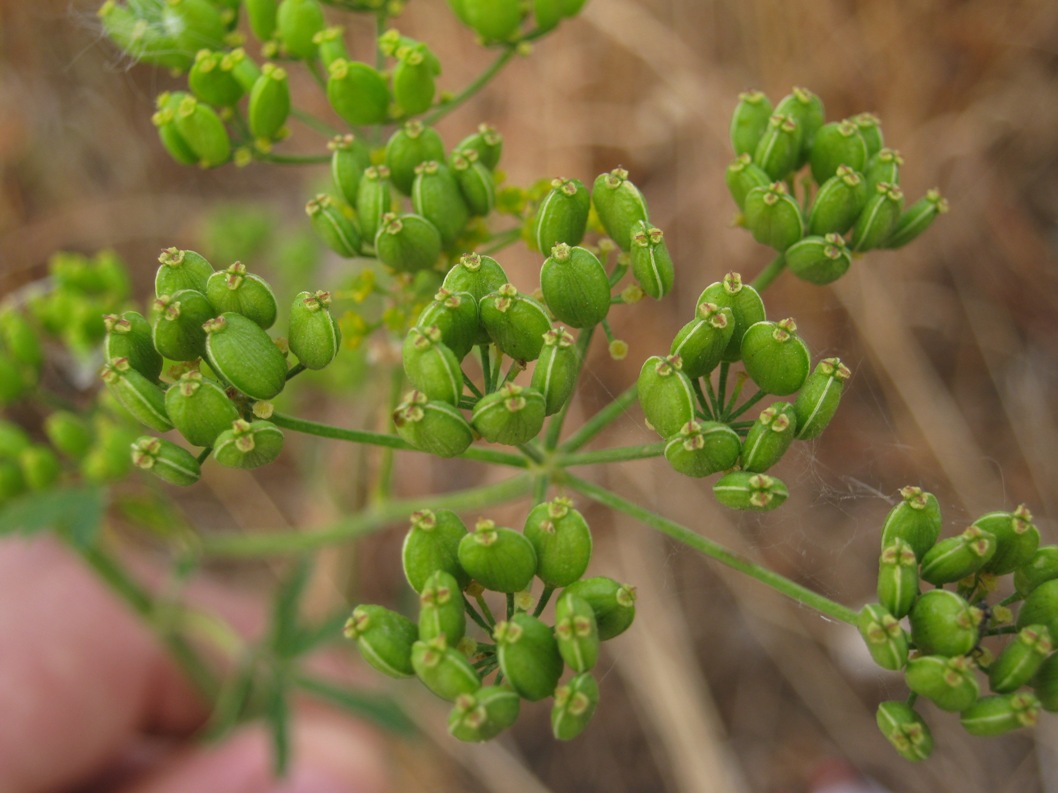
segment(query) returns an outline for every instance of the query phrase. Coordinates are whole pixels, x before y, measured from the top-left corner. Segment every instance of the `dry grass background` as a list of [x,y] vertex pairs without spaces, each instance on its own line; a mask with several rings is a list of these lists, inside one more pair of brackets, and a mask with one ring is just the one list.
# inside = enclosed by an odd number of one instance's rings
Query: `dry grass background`
[[[559,174],[585,179],[622,163],[645,193],[678,263],[678,288],[667,306],[640,304],[618,322],[633,351],[624,365],[592,358],[584,413],[631,381],[642,358],[665,348],[703,287],[733,268],[751,276],[770,258],[746,233],[729,228],[733,210],[723,185],[728,117],[738,91],[756,86],[777,100],[794,85],[807,85],[825,100],[830,119],[869,109],[882,117],[887,140],[904,154],[903,186],[910,199],[938,184],[953,207],[924,238],[902,251],[869,254],[834,288],[814,288],[784,276],[766,296],[772,317],[793,314],[815,354],[840,355],[855,371],[842,411],[822,440],[789,456],[778,471],[795,493],[781,510],[758,519],[721,511],[699,483],[675,479],[663,463],[630,464],[597,474],[636,499],[853,607],[872,597],[879,525],[898,486],[919,482],[939,495],[951,533],[984,510],[1029,503],[1048,542],[1058,542],[1058,255],[1058,4],[1044,0],[821,0],[808,4],[757,0],[591,0],[581,19],[567,24],[440,129],[451,144],[484,117],[506,136],[505,168],[515,184]],[[964,736],[952,716],[926,708],[939,745],[932,761],[914,766],[897,759],[873,727],[876,702],[904,694],[899,678],[870,669],[851,629],[831,623],[616,516],[588,507],[599,549],[592,568],[638,584],[641,610],[634,631],[614,642],[601,667],[603,698],[595,726],[571,746],[551,741],[543,708],[527,708],[512,738],[488,747],[466,747],[444,738],[393,748],[402,791],[808,792],[828,768],[849,767],[894,791],[1058,791],[1058,726],[1050,715],[1037,731],[988,742]],[[40,274],[51,250],[116,247],[147,284],[159,247],[192,240],[209,208],[225,198],[258,198],[284,208],[297,223],[306,196],[292,172],[267,167],[201,172],[175,167],[161,153],[149,121],[153,96],[170,78],[120,63],[95,30],[90,2],[0,3],[0,294]],[[276,496],[268,478],[216,475],[188,505],[235,527],[312,525],[336,514],[318,483]],[[459,87],[488,61],[438,0],[411,0],[401,28],[435,42],[446,68],[442,87]],[[395,587],[362,571],[391,564],[400,537],[397,530],[333,559],[320,576],[318,598],[334,603],[338,590],[395,597]],[[479,475],[475,468],[431,469],[421,460],[400,458],[405,493]],[[371,462],[328,450],[332,486],[359,475]],[[633,411],[607,437],[607,442],[646,442],[651,438]],[[414,698],[426,728],[442,731],[443,707]],[[349,424],[371,417],[338,403],[316,408]],[[503,262],[531,282],[532,257],[510,254]]]

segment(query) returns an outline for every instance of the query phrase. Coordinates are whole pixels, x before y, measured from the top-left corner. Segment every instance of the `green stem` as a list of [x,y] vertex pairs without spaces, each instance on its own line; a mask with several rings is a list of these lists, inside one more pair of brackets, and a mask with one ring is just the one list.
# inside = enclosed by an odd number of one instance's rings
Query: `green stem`
[[214,701],[221,688],[220,682],[206,662],[182,635],[173,630],[161,630],[156,621],[157,610],[155,602],[151,595],[128,576],[119,563],[97,546],[84,547],[74,546],[76,550],[108,587],[131,607],[134,612],[154,629],[172,657],[196,689],[209,701]]
[[727,387],[727,382],[730,366],[730,362],[724,361],[720,363],[717,390],[717,402],[718,408],[717,415],[722,415],[723,408],[725,403]]
[[520,226],[500,232],[492,236],[488,245],[480,249],[479,252],[486,255],[491,255],[516,242],[521,238],[522,231],[522,227]]
[[742,405],[730,412],[725,417],[725,421],[731,421],[744,413],[768,394],[764,390],[759,390],[746,400]]
[[436,124],[439,120],[475,95],[497,75],[516,53],[516,47],[508,45],[504,49],[502,53],[472,82],[462,91],[451,99],[438,105],[436,109],[423,119],[424,123],[431,126]]
[[490,627],[486,629],[491,636],[492,629],[495,625],[496,621],[488,604],[484,599],[483,594],[479,592],[474,597],[486,621]]
[[463,378],[464,384],[472,393],[476,398],[480,399],[483,395],[481,391],[467,374],[463,371]]
[[201,465],[208,459],[212,451],[212,446],[208,447],[205,447],[196,458],[197,462]]
[[549,585],[545,585],[543,590],[534,610],[533,615],[535,617],[539,617],[549,601],[554,591],[554,587]]
[[743,557],[719,544],[700,535],[689,528],[651,512],[619,496],[604,488],[568,474],[564,478],[565,484],[599,503],[629,515],[649,527],[727,566],[751,577],[794,600],[839,621],[855,625],[858,617],[855,611]]
[[[556,415],[551,418],[545,435],[544,448],[550,451],[557,447],[563,426],[573,399],[568,399]],[[583,365],[594,331],[594,326],[581,331],[578,335],[575,350],[575,362],[574,381],[579,379]]]
[[424,509],[452,509],[458,511],[472,511],[517,499],[530,493],[533,485],[533,477],[522,474],[498,483],[466,489],[438,495],[429,495],[378,504],[333,525],[318,530],[204,537],[200,545],[203,555],[209,557],[242,558],[281,556],[342,542],[380,530],[398,521],[405,520],[413,512]]
[[619,462],[632,460],[653,458],[663,455],[667,442],[658,442],[652,444],[604,449],[586,452],[574,453],[561,456],[557,462],[562,468],[603,463]]
[[573,452],[580,448],[591,440],[628,409],[637,398],[636,385],[633,384],[588,420],[569,438],[558,448],[564,452]]
[[543,474],[536,477],[534,481],[533,494],[533,505],[535,506],[545,501],[548,489],[550,485],[550,476]]
[[785,267],[786,263],[784,253],[780,252],[750,284],[754,288],[759,292],[764,291],[781,273]]
[[291,110],[291,115],[308,127],[320,133],[332,138],[342,134],[339,130],[331,125],[317,118],[309,112],[295,108]]
[[491,355],[491,344],[483,344],[479,346],[479,352],[482,366],[484,387],[486,393],[491,393],[494,389],[494,384],[492,376]]
[[299,362],[299,363],[295,365],[289,369],[286,375],[286,380],[289,381],[306,370],[307,367],[303,364]]
[[716,407],[711,393],[709,399],[703,391],[700,379],[692,379],[691,384],[697,400],[704,414],[711,418],[716,417]]
[[311,165],[328,163],[332,160],[331,155],[292,155],[276,154],[269,152],[253,151],[253,159],[264,162],[286,165]]
[[515,606],[514,593],[506,593],[506,620],[510,620],[514,616]]
[[[369,444],[404,451],[420,451],[397,436],[369,431],[342,428],[298,418],[284,414],[274,413],[269,420],[280,427],[301,433],[348,442]],[[522,468],[528,467],[524,457],[512,453],[477,447],[470,447],[459,458]]]
[[491,635],[491,627],[474,607],[464,593],[463,598],[465,611],[469,617],[487,633]]

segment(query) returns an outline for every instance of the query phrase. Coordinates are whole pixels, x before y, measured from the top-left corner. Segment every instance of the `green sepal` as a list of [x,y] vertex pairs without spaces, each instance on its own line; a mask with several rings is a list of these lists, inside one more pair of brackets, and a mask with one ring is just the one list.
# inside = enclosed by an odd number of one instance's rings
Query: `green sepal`
[[935,544],[921,559],[921,578],[937,586],[957,581],[980,570],[994,554],[996,549],[995,535],[972,525],[958,536],[945,539]]
[[52,487],[59,479],[62,474],[62,466],[58,457],[48,446],[41,444],[35,444],[21,451],[18,456],[18,464],[22,472],[23,478],[28,489],[35,492],[45,490]]
[[586,231],[591,203],[590,193],[580,180],[557,178],[551,181],[551,188],[539,205],[534,219],[533,238],[537,248],[542,253],[548,253],[560,242],[572,246],[578,246],[583,239]]
[[732,471],[719,479],[713,486],[714,497],[722,504],[733,509],[755,511],[769,511],[781,505],[788,498],[788,490],[785,484],[776,477],[765,474],[742,471]]
[[389,90],[384,77],[375,69],[366,63],[336,58],[328,67],[327,96],[331,106],[345,122],[353,126],[379,124],[387,119],[390,101]]
[[[81,460],[92,447],[94,435],[90,425],[86,419],[70,411],[60,410],[49,414],[45,419],[43,425],[44,432],[50,444],[71,460]],[[4,450],[4,441],[0,439],[0,457],[11,456],[18,452],[10,453]],[[3,432],[0,428],[0,438],[2,438]]]
[[923,593],[915,601],[909,614],[912,641],[919,652],[926,655],[959,656],[969,652],[977,643],[981,612],[955,593],[948,590],[934,589]]
[[394,425],[398,435],[417,449],[444,458],[454,457],[463,453],[474,441],[473,430],[460,411],[449,403],[437,400],[430,400],[422,391],[410,391],[393,412]]
[[776,402],[763,410],[750,428],[742,445],[740,466],[743,470],[761,473],[776,464],[785,453],[796,436],[797,426],[797,416],[793,405],[785,402]]
[[876,713],[876,722],[880,731],[903,758],[913,762],[917,762],[926,759],[931,755],[933,747],[932,735],[926,723],[907,703],[899,701],[887,701],[880,704]]
[[527,588],[536,572],[537,558],[533,544],[521,533],[509,528],[498,526],[491,520],[482,519],[477,522],[474,530],[461,538],[457,550],[460,567],[475,581],[487,590],[509,593],[519,592]]
[[434,296],[433,301],[424,308],[416,320],[416,325],[423,327],[437,327],[441,334],[441,340],[455,355],[461,362],[479,340],[479,322],[477,302],[469,292],[452,292],[442,286]]
[[454,737],[460,740],[470,742],[478,742],[490,740],[515,723],[519,714],[521,697],[507,686],[484,686],[474,692],[458,695],[448,721],[448,731]]
[[875,191],[869,198],[853,227],[850,240],[851,251],[860,252],[881,247],[893,231],[903,211],[904,199],[903,193],[899,187],[882,182],[875,186]]
[[396,205],[393,194],[390,172],[386,165],[366,167],[358,184],[356,201],[355,205],[363,238],[373,242],[382,226],[385,215],[392,212]]
[[755,187],[747,193],[744,206],[744,222],[755,240],[776,250],[783,251],[802,238],[805,232],[805,224],[799,205],[788,192],[784,182],[776,182],[766,187]]
[[560,411],[570,398],[576,385],[580,364],[574,345],[574,337],[562,328],[553,328],[544,334],[544,341],[531,378],[530,385],[544,396],[545,404],[545,415],[550,416]]
[[734,319],[734,332],[722,356],[722,361],[733,362],[741,359],[741,344],[746,331],[750,326],[765,319],[766,315],[763,301],[756,289],[750,285],[743,283],[740,274],[734,272],[726,273],[721,281],[712,283],[704,289],[697,301],[698,306],[707,302],[722,308],[730,308]]
[[362,242],[360,232],[357,228],[351,208],[326,194],[318,194],[307,203],[305,209],[313,229],[319,237],[331,250],[345,258],[353,258],[360,254]]
[[458,405],[464,387],[463,376],[458,357],[443,343],[440,330],[434,325],[427,328],[414,327],[409,330],[402,347],[403,368],[410,382],[430,399],[446,402],[454,406]]
[[252,34],[262,43],[270,41],[276,32],[277,22],[278,0],[241,0]]
[[206,296],[216,313],[231,312],[240,314],[252,320],[262,328],[266,330],[274,324],[278,311],[277,301],[269,283],[259,276],[248,272],[246,266],[240,262],[235,262],[225,270],[214,273],[207,282]]
[[375,237],[375,253],[379,260],[394,270],[400,272],[414,272],[430,269],[435,265],[442,251],[443,241],[440,231],[430,220],[418,214],[387,214],[382,217],[380,226]]
[[797,420],[797,431],[795,437],[800,440],[810,440],[820,436],[833,417],[838,407],[845,383],[851,376],[850,370],[837,358],[827,358],[820,361],[800,389],[794,403]]
[[496,202],[496,188],[495,179],[491,171],[477,159],[477,153],[469,150],[465,153],[455,152],[450,159],[451,168],[463,198],[471,215],[485,217],[493,210]]
[[433,160],[429,160],[416,165],[411,197],[415,212],[430,221],[440,233],[443,247],[448,248],[454,243],[466,225],[469,215],[469,210],[462,196],[459,184],[451,170],[444,163]]
[[663,232],[645,221],[637,221],[633,224],[630,256],[633,276],[646,294],[655,299],[659,299],[671,290],[674,282],[674,264],[665,242]]
[[462,591],[470,582],[470,577],[459,563],[459,540],[467,536],[467,527],[452,510],[421,510],[412,514],[401,550],[401,562],[408,585],[417,592],[421,592],[432,575],[439,571],[450,574],[456,581],[457,590]]
[[773,181],[764,170],[754,163],[749,153],[741,153],[728,166],[725,172],[725,182],[736,205],[740,211],[744,210],[746,197],[750,190],[757,187],[767,187]]
[[894,671],[903,668],[908,661],[908,641],[906,633],[896,618],[882,604],[867,604],[858,612],[857,627],[874,662],[885,669]]
[[462,153],[472,150],[476,152],[480,161],[491,171],[495,171],[502,154],[503,142],[503,137],[497,130],[487,123],[481,123],[475,132],[463,139],[453,150]]
[[153,309],[155,316],[152,331],[152,345],[163,357],[176,361],[191,361],[203,356],[205,352],[206,333],[202,325],[217,314],[208,298],[202,293],[192,289],[185,289],[169,295],[163,295],[154,302]]
[[936,542],[942,525],[942,520],[939,502],[934,495],[914,486],[904,486],[900,491],[901,501],[888,514],[882,528],[881,543],[883,548],[889,545],[897,538],[905,540],[911,547],[920,560]]
[[884,148],[870,156],[864,170],[864,176],[869,193],[873,193],[877,184],[884,182],[894,185],[899,184],[899,170],[904,161],[897,150]]
[[776,105],[774,113],[781,115],[789,115],[795,120],[800,131],[801,145],[795,168],[799,168],[807,161],[814,136],[825,120],[825,110],[821,99],[808,89],[801,87],[794,87],[791,92]]
[[500,668],[506,681],[526,700],[538,701],[554,694],[563,666],[563,661],[552,629],[539,619],[525,612],[513,614],[509,621],[498,623],[493,632]]
[[416,176],[416,167],[426,161],[442,161],[445,153],[443,140],[437,130],[417,120],[413,120],[406,123],[392,134],[387,142],[384,153],[384,162],[389,171],[392,184],[402,193],[410,196]]
[[423,584],[420,594],[420,609],[418,623],[420,641],[429,641],[441,636],[450,647],[456,647],[464,635],[466,628],[466,614],[460,585],[453,575],[443,570],[435,570]]
[[498,390],[481,398],[474,407],[471,422],[475,430],[490,442],[514,446],[526,443],[536,437],[542,428],[545,416],[545,406],[543,394],[534,388],[519,386],[513,383],[507,383]]
[[682,361],[678,356],[652,356],[643,363],[637,382],[638,401],[648,422],[662,438],[670,438],[695,418],[695,394],[690,380],[682,371]]
[[422,592],[427,582],[436,571],[443,571],[454,578],[461,592],[471,579],[459,563],[458,550],[460,542],[468,532],[459,515],[449,510],[431,510],[425,509],[411,514],[409,529],[403,541],[401,556],[404,573],[409,585],[417,592]]
[[863,173],[868,157],[867,146],[856,124],[849,120],[825,124],[817,130],[811,148],[809,160],[812,176],[818,184],[822,185],[835,174],[839,166],[844,165],[856,172]]
[[173,294],[182,290],[191,289],[204,294],[209,277],[214,273],[213,267],[202,255],[190,250],[181,250],[171,246],[161,253],[158,260],[160,264],[155,276],[155,297]]
[[258,141],[272,141],[279,137],[289,116],[291,108],[291,100],[290,89],[286,70],[271,63],[267,63],[261,68],[261,73],[250,92],[247,117],[251,133]]
[[632,237],[639,222],[646,223],[648,217],[646,203],[640,191],[628,178],[628,172],[620,167],[606,173],[600,174],[594,181],[591,193],[591,201],[606,232],[623,251],[630,251],[632,246]]
[[674,470],[685,475],[698,478],[729,469],[734,466],[738,459],[742,445],[737,433],[725,424],[714,421],[700,421],[695,420],[687,423],[674,435],[667,439],[665,449],[665,457]]
[[555,699],[551,714],[552,733],[559,740],[572,740],[582,733],[590,721],[597,707],[599,696],[598,684],[590,673],[583,671],[555,690],[554,695]]
[[1044,625],[1028,625],[1020,630],[1014,638],[987,669],[991,690],[997,693],[1005,693],[1012,692],[1031,681],[1043,663],[1054,649],[1049,630]]
[[552,501],[539,504],[528,513],[524,528],[524,534],[534,547],[537,559],[536,575],[547,585],[556,588],[565,587],[580,579],[589,564],[592,551],[592,536],[585,517],[573,507],[572,499],[559,497]]
[[524,16],[523,4],[518,0],[462,0],[463,17],[467,25],[475,31],[485,43],[507,41],[514,36]]
[[110,391],[130,415],[145,426],[163,432],[173,428],[166,412],[164,394],[160,387],[132,368],[127,358],[115,358],[104,366],[101,376]]
[[393,678],[406,678],[416,674],[412,663],[412,648],[418,637],[418,628],[411,620],[396,612],[378,605],[359,605],[353,611],[344,628],[345,637],[355,640],[363,658],[378,671]]
[[961,713],[960,721],[965,730],[973,735],[985,737],[997,736],[1021,728],[1034,726],[1037,722],[1041,703],[1033,694],[1027,692],[1009,693],[982,698]]
[[239,314],[226,312],[206,323],[206,354],[212,369],[242,393],[256,400],[268,400],[278,395],[285,387],[287,368],[284,354],[264,330],[252,320]]
[[429,689],[440,698],[453,702],[461,695],[474,693],[481,685],[481,679],[474,668],[463,653],[445,643],[443,634],[433,639],[425,641],[421,639],[412,645],[412,666],[415,670],[415,675]]
[[611,578],[601,576],[582,579],[565,588],[560,598],[570,594],[582,599],[589,604],[595,616],[599,640],[606,641],[619,635],[630,627],[635,617],[635,603],[637,596],[635,587],[622,584]]
[[244,94],[244,89],[232,73],[232,62],[221,52],[202,49],[196,53],[195,60],[188,74],[188,85],[196,97],[208,104],[220,107],[229,107],[235,105]]
[[782,182],[798,165],[804,140],[803,130],[794,117],[790,115],[776,112],[771,115],[753,153],[753,160],[770,178],[774,182]]
[[282,451],[283,443],[283,434],[280,429],[270,422],[263,420],[246,421],[238,418],[232,423],[232,427],[219,434],[214,442],[212,455],[219,464],[232,468],[251,469],[266,465],[274,461]]
[[753,155],[761,137],[767,128],[773,111],[772,105],[765,94],[757,90],[751,90],[739,94],[739,100],[732,114],[730,125],[730,139],[736,155]]
[[451,267],[444,279],[442,286],[450,292],[469,292],[477,302],[509,282],[504,270],[494,258],[476,253],[467,253],[462,255],[457,263]]
[[1014,572],[1014,582],[1016,593],[1023,597],[1031,593],[1035,588],[1044,582],[1058,578],[1058,545],[1049,545],[1038,548],[1031,558]]
[[610,282],[604,267],[597,257],[590,251],[581,247],[571,247],[565,243],[560,242],[551,249],[550,255],[543,263],[540,273],[541,290],[545,301],[556,318],[575,328],[587,328],[598,324],[606,318],[610,304]]
[[565,591],[558,599],[555,606],[555,635],[559,652],[568,667],[577,672],[586,672],[597,664],[600,641],[595,613],[588,601],[572,592]]
[[336,136],[327,144],[331,153],[331,176],[340,194],[350,206],[357,206],[360,181],[365,171],[371,164],[370,153],[366,145],[351,133]]
[[206,378],[195,369],[182,375],[165,393],[165,404],[168,415],[173,425],[188,442],[198,447],[211,447],[221,433],[230,428],[239,415],[238,409],[220,385]]
[[881,242],[880,247],[890,249],[901,247],[914,240],[930,226],[936,217],[947,212],[949,208],[948,201],[935,189],[930,189],[923,198],[919,199],[901,214],[888,236]]
[[314,36],[325,27],[325,20],[322,8],[318,0],[281,0],[276,15],[276,29],[283,51],[292,58],[310,61],[316,58],[317,52]]
[[908,661],[905,676],[905,681],[911,691],[930,700],[942,710],[955,712],[964,711],[975,703],[980,695],[979,686],[974,676],[974,664],[967,656],[946,657],[939,655],[921,655]]
[[1031,625],[1044,625],[1052,636],[1058,636],[1058,579],[1053,579],[1037,586],[1026,598],[1019,610],[1015,626],[1020,630]]
[[109,314],[104,317],[104,322],[107,332],[103,347],[104,360],[111,360],[115,358],[127,358],[131,367],[152,381],[158,380],[163,364],[163,358],[154,347],[150,323],[139,312],[127,311],[120,315]]
[[741,354],[746,371],[759,388],[767,393],[781,396],[794,393],[804,384],[808,377],[811,363],[808,348],[796,333],[796,325],[791,317],[778,322],[762,321],[748,328],[742,341]]
[[141,436],[132,446],[132,461],[136,467],[149,471],[168,483],[181,486],[188,486],[198,481],[201,475],[200,464],[194,455],[171,441],[151,436]]
[[543,343],[544,334],[553,328],[547,310],[534,299],[519,292],[513,284],[507,283],[479,300],[480,319],[494,343],[502,352],[519,361],[532,361],[539,357]]
[[978,518],[971,524],[994,536],[996,545],[995,552],[982,568],[986,572],[1001,575],[1013,572],[1029,562],[1039,547],[1040,537],[1039,531],[1033,523],[1033,515],[1023,503],[1012,512],[1000,511],[989,513]]
[[398,61],[393,70],[392,77],[393,99],[405,115],[414,115],[425,112],[431,107],[436,92],[435,73],[427,54],[426,44],[420,43],[413,47],[402,47],[397,50]]
[[882,550],[880,555],[877,588],[878,599],[888,612],[898,619],[906,616],[919,593],[918,561],[910,545],[900,538],[896,538],[892,543]]
[[844,234],[850,229],[865,206],[868,198],[874,192],[874,188],[869,186],[861,174],[842,164],[838,166],[834,175],[821,185],[813,201],[807,220],[807,230],[810,235],[822,236],[833,233],[840,235]]
[[330,293],[325,291],[308,292],[304,290],[295,297],[290,310],[288,333],[288,341],[290,350],[306,368],[314,370],[322,369],[332,362],[340,350],[342,337],[339,325],[329,310],[331,299]]
[[188,95],[181,99],[175,111],[174,122],[176,129],[196,158],[198,165],[202,167],[215,167],[225,163],[231,158],[231,144],[227,130],[217,113],[211,107]]

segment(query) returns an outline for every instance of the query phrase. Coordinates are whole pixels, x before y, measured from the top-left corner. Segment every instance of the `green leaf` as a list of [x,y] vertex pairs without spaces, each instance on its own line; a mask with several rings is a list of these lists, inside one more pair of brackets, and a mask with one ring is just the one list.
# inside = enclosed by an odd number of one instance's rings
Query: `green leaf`
[[265,716],[269,725],[272,742],[272,750],[273,772],[277,778],[282,778],[287,773],[290,756],[290,724],[291,716],[287,699],[287,691],[288,680],[284,669],[279,669],[273,679],[266,706]]
[[11,501],[0,511],[0,536],[18,533],[28,535],[49,529],[63,533],[77,548],[85,548],[93,543],[100,525],[106,502],[105,488],[90,486],[59,488],[29,493]]
[[386,695],[342,687],[317,678],[302,674],[296,678],[296,685],[302,690],[317,698],[357,716],[371,721],[381,727],[399,735],[410,735],[416,731],[414,723],[392,698]]
[[312,569],[309,557],[303,556],[295,560],[295,565],[282,585],[277,589],[272,609],[271,646],[277,657],[284,658],[297,654],[301,629],[298,623],[300,601]]

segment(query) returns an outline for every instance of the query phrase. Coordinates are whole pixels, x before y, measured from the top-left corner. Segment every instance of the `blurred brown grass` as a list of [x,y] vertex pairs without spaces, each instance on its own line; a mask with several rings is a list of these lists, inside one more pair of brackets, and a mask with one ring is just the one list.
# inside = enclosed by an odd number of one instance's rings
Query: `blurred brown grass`
[[[592,358],[584,412],[630,383],[642,358],[665,348],[703,287],[731,269],[753,275],[770,257],[743,232],[729,228],[733,211],[721,179],[728,160],[727,123],[737,92],[755,86],[776,99],[801,84],[822,96],[831,119],[870,109],[882,118],[887,141],[905,156],[902,183],[910,200],[937,184],[953,207],[924,238],[900,252],[870,254],[836,288],[815,288],[784,277],[768,294],[769,315],[794,315],[814,354],[839,355],[855,370],[847,398],[825,438],[783,463],[780,474],[796,493],[782,510],[758,520],[719,510],[703,485],[680,481],[658,462],[607,469],[605,479],[643,502],[851,606],[872,597],[879,525],[898,486],[919,482],[939,495],[952,533],[983,510],[1029,504],[1047,541],[1058,542],[1058,416],[1054,407],[1058,372],[1058,4],[1046,1],[920,0],[795,3],[675,0],[591,0],[580,20],[568,23],[440,129],[450,144],[484,118],[506,135],[505,168],[516,185],[559,174],[584,179],[622,163],[645,193],[678,263],[678,288],[668,307],[640,304],[617,322],[633,351],[624,365]],[[877,700],[903,696],[900,680],[865,667],[855,635],[617,517],[590,508],[600,550],[593,568],[639,584],[641,617],[635,631],[615,642],[602,668],[603,702],[594,728],[570,746],[549,739],[544,710],[528,709],[515,736],[500,749],[456,746],[441,736],[435,748],[397,748],[404,790],[535,790],[526,769],[551,791],[808,791],[821,770],[838,760],[896,791],[1038,791],[1058,789],[1058,732],[1051,717],[1035,732],[987,742],[964,736],[951,715],[928,710],[938,743],[935,759],[915,767],[897,759],[873,728]],[[153,95],[171,79],[143,67],[127,68],[97,36],[90,3],[0,3],[0,294],[40,275],[51,250],[116,247],[148,282],[158,248],[193,238],[210,206],[232,197],[261,198],[299,217],[306,189],[291,185],[298,175],[270,167],[202,172],[176,167],[161,153],[149,121]],[[308,491],[274,497],[242,476],[215,479],[210,491],[236,525],[277,527],[327,518]],[[435,42],[446,68],[442,87],[460,87],[489,61],[439,1],[412,0],[400,28]],[[381,567],[400,543],[392,532],[357,551],[359,570]],[[451,476],[402,457],[402,481],[451,486]],[[607,438],[612,443],[650,440],[633,412]],[[395,587],[362,574],[353,578],[358,591],[395,596]],[[503,262],[531,283],[533,256],[513,253]],[[443,725],[443,709],[422,703],[425,724]],[[327,573],[340,582],[350,575],[342,556]],[[351,453],[334,451],[345,465],[362,467]],[[448,769],[449,782],[438,780],[434,763]]]

